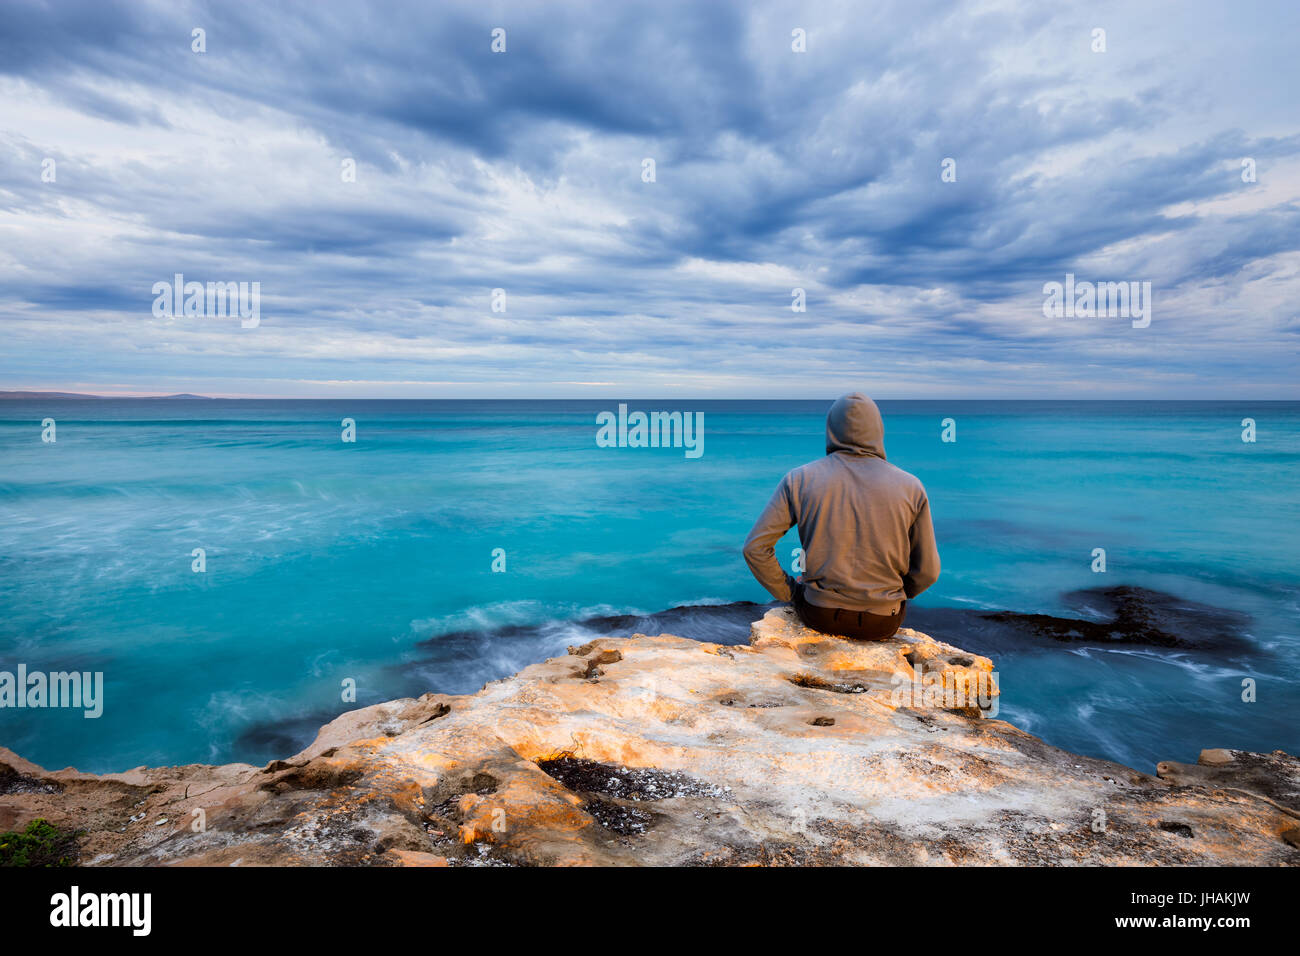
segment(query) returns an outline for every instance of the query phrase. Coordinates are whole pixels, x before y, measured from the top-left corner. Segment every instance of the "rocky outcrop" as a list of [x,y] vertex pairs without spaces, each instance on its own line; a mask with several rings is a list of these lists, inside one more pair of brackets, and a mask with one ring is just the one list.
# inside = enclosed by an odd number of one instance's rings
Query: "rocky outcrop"
[[354,710],[325,725],[308,749],[262,768],[240,764],[148,769],[98,776],[67,770],[50,773],[0,749],[0,830],[14,829],[37,817],[80,832],[81,862],[89,864],[283,865],[1042,864],[1293,864],[1300,861],[1299,761],[1289,756],[1207,750],[1201,765],[1161,764],[1157,776],[1059,750],[997,718],[997,690],[993,662],[907,629],[885,643],[861,644],[810,632],[779,608],[754,625],[750,646],[708,644],[669,635],[602,638],[464,696],[427,695]]
[[1150,589],[1130,586],[1071,591],[1063,596],[1064,602],[1092,615],[1089,619],[1065,618],[1042,614],[1028,614],[1008,611],[982,612],[978,616],[1034,638],[1068,643],[1144,645],[1171,649],[1233,653],[1252,649],[1250,643],[1243,635],[1250,622],[1249,616],[1228,609],[1214,607]]

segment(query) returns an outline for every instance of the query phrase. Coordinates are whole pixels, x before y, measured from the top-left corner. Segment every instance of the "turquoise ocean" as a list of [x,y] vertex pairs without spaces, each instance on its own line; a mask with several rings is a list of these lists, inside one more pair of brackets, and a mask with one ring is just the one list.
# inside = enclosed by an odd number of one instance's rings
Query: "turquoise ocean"
[[[94,720],[75,710],[0,708],[0,744],[44,766],[106,772],[142,765],[269,760],[304,746],[320,723],[353,706],[429,691],[464,694],[602,631],[601,617],[654,628],[666,608],[702,606],[673,618],[672,632],[703,639],[744,640],[744,622],[762,612],[734,602],[770,602],[742,562],[741,545],[752,521],[786,470],[823,455],[825,402],[627,402],[632,409],[704,412],[705,454],[692,460],[680,449],[598,448],[596,415],[618,401],[277,401],[181,399],[15,400],[0,402],[0,670],[103,672],[105,710]],[[921,478],[929,492],[943,566],[941,581],[914,603],[912,624],[994,659],[1003,693],[1001,716],[1058,746],[1150,770],[1157,759],[1193,761],[1203,746],[1300,752],[1300,494],[1300,402],[1062,402],[884,401],[888,459]],[[1083,617],[1077,592],[1125,585],[1146,588],[1222,611],[1241,643],[1203,650],[1084,645],[962,630],[960,615],[996,610]],[[787,567],[798,541],[793,530],[777,551]],[[355,419],[356,442],[341,441],[342,419]],[[57,442],[41,441],[45,418],[56,420]],[[1257,442],[1241,441],[1245,418],[1256,422]],[[1106,572],[1092,571],[1095,548],[1105,548]],[[348,679],[357,682],[356,704],[340,699]],[[946,418],[955,421],[956,442],[940,440]],[[1255,701],[1241,699],[1244,679],[1255,681]],[[196,547],[207,556],[203,574],[192,569]]]

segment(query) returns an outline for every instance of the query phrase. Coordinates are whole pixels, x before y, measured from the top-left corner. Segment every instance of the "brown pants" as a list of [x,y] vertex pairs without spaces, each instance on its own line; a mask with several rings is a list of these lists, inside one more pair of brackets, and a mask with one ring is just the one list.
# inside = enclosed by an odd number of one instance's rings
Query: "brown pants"
[[793,590],[793,607],[798,617],[806,626],[824,633],[864,640],[883,640],[893,636],[903,622],[906,612],[906,601],[901,602],[898,611],[891,615],[879,615],[868,612],[834,608],[825,608],[811,604],[804,599],[804,586],[796,583]]

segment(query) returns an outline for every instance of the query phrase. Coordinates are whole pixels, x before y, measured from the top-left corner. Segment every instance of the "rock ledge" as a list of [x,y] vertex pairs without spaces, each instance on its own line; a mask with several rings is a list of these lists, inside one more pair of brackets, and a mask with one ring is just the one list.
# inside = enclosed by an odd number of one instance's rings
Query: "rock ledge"
[[1267,756],[1220,749],[1204,752],[1200,765],[1160,764],[1157,776],[1057,749],[999,719],[994,663],[906,628],[885,643],[859,644],[807,630],[783,607],[753,624],[750,647],[730,647],[666,635],[599,639],[464,696],[427,695],[350,711],[325,726],[308,749],[262,768],[243,764],[149,768],[98,776],[70,770],[48,772],[0,748],[0,830],[17,829],[36,816],[81,832],[81,862],[93,865],[418,865],[1048,864],[1289,865],[1300,861],[1300,761],[1280,751]]

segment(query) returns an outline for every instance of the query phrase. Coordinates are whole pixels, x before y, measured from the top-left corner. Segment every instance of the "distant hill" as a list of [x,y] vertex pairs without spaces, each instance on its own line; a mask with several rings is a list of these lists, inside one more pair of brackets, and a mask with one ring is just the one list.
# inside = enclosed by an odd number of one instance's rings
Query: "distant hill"
[[137,398],[157,400],[170,399],[210,399],[206,396],[184,393],[162,396],[106,396],[83,393],[75,393],[47,391],[0,391],[0,400],[37,399],[71,399],[108,400],[116,398]]

